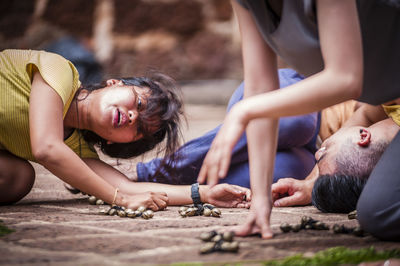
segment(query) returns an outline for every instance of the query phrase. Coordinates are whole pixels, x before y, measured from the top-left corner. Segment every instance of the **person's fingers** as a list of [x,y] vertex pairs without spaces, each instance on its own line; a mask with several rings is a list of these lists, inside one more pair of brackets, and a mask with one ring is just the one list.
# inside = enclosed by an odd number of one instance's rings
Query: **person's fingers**
[[199,174],[197,180],[198,183],[203,184],[205,183],[207,175],[207,167],[208,169],[206,161],[204,161],[202,166],[199,172]]
[[239,187],[231,185],[226,185],[225,187],[224,185],[224,190],[228,193],[232,194],[237,197],[241,199],[243,199],[243,194],[244,196],[246,192]]
[[219,170],[218,163],[215,163],[208,167],[207,178],[207,184],[211,187],[215,186],[218,182],[219,178],[218,177],[218,172]]
[[261,231],[261,235],[263,239],[271,239],[273,237],[273,233],[268,223],[263,223],[262,226]]
[[290,206],[297,205],[300,203],[301,197],[300,193],[294,193],[293,195],[282,198],[275,200],[273,204],[274,204],[275,207],[286,207]]
[[158,197],[168,205],[169,199],[168,195],[164,192],[160,192],[158,196]]
[[158,211],[159,209],[159,207],[154,202],[149,204],[148,204],[147,208],[153,210],[154,211]]
[[153,202],[154,200],[154,202],[157,206],[159,210],[165,209],[167,206],[167,201],[160,196],[158,197],[154,197]]
[[228,171],[230,164],[230,151],[228,150],[224,150],[226,151],[221,152],[219,161],[218,178],[221,179],[225,178],[226,175]]
[[271,192],[273,193],[282,194],[287,193],[288,190],[291,185],[291,182],[285,181],[278,182],[280,181],[280,180],[276,183],[272,184],[271,188]]
[[252,193],[250,189],[247,189],[246,192],[246,200],[247,202],[251,202],[252,197]]

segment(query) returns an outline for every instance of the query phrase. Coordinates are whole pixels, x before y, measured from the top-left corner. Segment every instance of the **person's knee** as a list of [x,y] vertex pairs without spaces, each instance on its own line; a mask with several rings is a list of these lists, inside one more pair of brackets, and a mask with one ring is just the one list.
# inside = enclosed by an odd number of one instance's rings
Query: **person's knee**
[[371,198],[371,194],[369,197],[364,195],[360,197],[357,206],[357,218],[361,227],[367,232],[376,237],[383,240],[400,240],[400,228],[398,227],[400,216],[400,204],[395,202],[393,204],[389,205],[382,204],[382,202],[378,203],[378,198],[376,197]]
[[25,161],[23,162],[19,162],[17,166],[13,167],[2,168],[0,172],[0,204],[2,205],[16,203],[28,194],[31,190],[34,183],[35,177],[35,172],[32,166],[29,162]]

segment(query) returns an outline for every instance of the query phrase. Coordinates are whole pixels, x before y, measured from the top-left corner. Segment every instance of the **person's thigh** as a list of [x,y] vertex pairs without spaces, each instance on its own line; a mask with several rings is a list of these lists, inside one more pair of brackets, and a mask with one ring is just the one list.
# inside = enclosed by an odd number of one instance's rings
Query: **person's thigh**
[[28,161],[15,156],[4,150],[0,150],[0,205],[12,204],[18,201],[28,194],[32,187],[35,179],[35,172],[32,166]]
[[398,133],[385,152],[372,172],[360,196],[357,206],[357,214],[359,222],[362,228],[376,237],[387,240],[400,240],[400,152],[400,133]]

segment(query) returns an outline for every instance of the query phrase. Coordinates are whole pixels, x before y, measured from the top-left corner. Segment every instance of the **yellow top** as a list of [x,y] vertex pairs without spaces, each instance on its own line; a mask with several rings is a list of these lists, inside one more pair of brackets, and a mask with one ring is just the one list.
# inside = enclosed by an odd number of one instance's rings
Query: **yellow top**
[[396,124],[400,126],[400,105],[382,105],[383,108],[386,113]]
[[[63,118],[64,118],[77,90],[80,86],[79,75],[72,63],[59,55],[43,51],[21,50],[5,50],[0,53],[0,149],[5,149],[17,156],[28,160],[35,161],[31,151],[29,128],[29,99],[34,70],[39,71],[43,78],[59,95],[64,103]],[[79,145],[79,134],[76,130],[64,141],[78,156],[80,152]],[[97,152],[81,138],[81,158],[98,158]]]

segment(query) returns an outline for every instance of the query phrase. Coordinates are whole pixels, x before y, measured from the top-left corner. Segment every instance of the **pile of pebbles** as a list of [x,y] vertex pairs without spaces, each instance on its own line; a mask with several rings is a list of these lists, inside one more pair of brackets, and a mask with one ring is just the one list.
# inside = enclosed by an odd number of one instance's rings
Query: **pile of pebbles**
[[202,216],[200,215],[206,216],[217,217],[221,217],[221,213],[220,209],[216,208],[215,206],[205,203],[207,204],[199,204],[188,206],[184,206],[180,207],[178,211],[179,213],[182,217],[197,216]]
[[308,216],[303,216],[301,219],[299,224],[291,225],[287,223],[282,223],[280,226],[281,231],[285,233],[292,231],[293,232],[298,232],[301,230],[307,230],[311,229],[316,230],[329,230],[329,226],[324,223],[314,219]]
[[200,239],[205,242],[207,242],[205,244],[201,246],[200,251],[201,254],[207,254],[213,252],[237,252],[239,248],[239,243],[236,241],[234,241],[234,232],[228,232],[218,233],[214,230],[209,232],[205,232],[200,235]]
[[101,214],[105,215],[116,216],[116,215],[122,218],[125,217],[131,218],[135,218],[140,217],[147,220],[153,218],[154,214],[155,213],[151,210],[147,209],[143,206],[140,206],[137,210],[127,209],[126,208],[121,206],[113,205],[110,209],[106,210],[101,210],[100,213]]
[[[328,225],[320,221],[314,219],[308,216],[303,216],[301,219],[299,224],[291,225],[287,223],[282,223],[280,226],[281,231],[285,233],[291,232],[298,232],[301,230],[329,230],[330,228]],[[365,236],[365,234],[361,227],[358,226],[354,227],[347,227],[343,225],[333,224],[332,231],[336,234],[352,234],[361,237]],[[352,212],[353,213],[349,213],[349,219],[356,219],[356,213]]]

